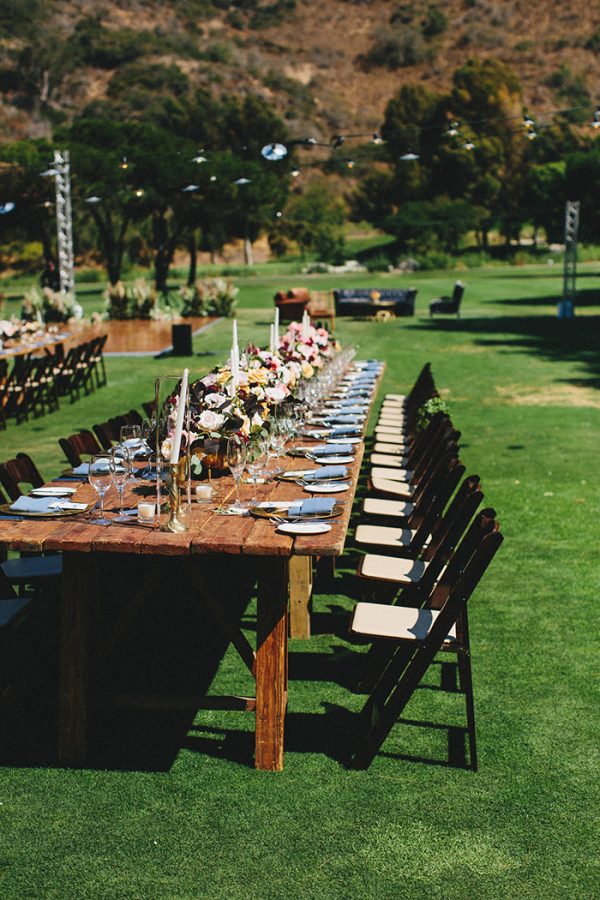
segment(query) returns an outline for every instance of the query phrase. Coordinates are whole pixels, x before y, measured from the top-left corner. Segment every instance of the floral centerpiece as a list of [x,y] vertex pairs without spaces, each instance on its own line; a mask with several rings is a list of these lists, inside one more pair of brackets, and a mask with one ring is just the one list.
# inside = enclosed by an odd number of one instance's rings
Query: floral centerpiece
[[[249,345],[239,360],[239,372],[234,380],[229,364],[217,367],[210,373],[190,384],[190,419],[189,432],[183,436],[189,444],[191,454],[203,450],[205,464],[214,469],[224,469],[225,443],[230,435],[237,434],[249,441],[268,431],[270,415],[277,405],[293,397],[303,379],[309,379],[327,363],[339,347],[326,330],[313,328],[303,330],[297,323],[293,323],[280,341],[278,350],[273,351]],[[178,397],[174,395],[168,399],[168,424],[167,435],[162,445],[162,453],[167,459],[171,450],[171,439],[175,427]]]
[[325,364],[339,349],[339,345],[331,336],[325,328],[305,327],[302,323],[293,322],[280,340],[278,347],[278,352],[286,364],[297,363],[300,367],[301,378],[308,379],[314,376],[316,370],[322,369]]
[[218,277],[198,280],[191,286],[186,285],[180,288],[179,292],[183,302],[181,313],[183,317],[208,315],[229,317],[233,316],[237,302],[236,298],[239,291],[230,280]]
[[23,319],[30,321],[63,323],[72,318],[78,319],[82,317],[83,311],[80,305],[76,303],[74,296],[60,291],[53,291],[50,287],[46,287],[41,291],[35,287],[25,293],[21,313]]

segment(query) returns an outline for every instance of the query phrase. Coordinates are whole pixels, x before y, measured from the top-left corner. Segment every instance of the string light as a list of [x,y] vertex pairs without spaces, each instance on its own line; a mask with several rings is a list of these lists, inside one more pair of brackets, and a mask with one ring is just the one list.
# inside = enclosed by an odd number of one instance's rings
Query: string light
[[126,157],[123,157],[119,167],[123,170],[127,170],[129,168],[129,164]]
[[457,136],[459,132],[459,123],[455,121],[451,123],[451,124],[445,133],[447,136],[452,137]]
[[594,129],[600,128],[600,106],[594,113],[592,123],[591,121],[590,126]]

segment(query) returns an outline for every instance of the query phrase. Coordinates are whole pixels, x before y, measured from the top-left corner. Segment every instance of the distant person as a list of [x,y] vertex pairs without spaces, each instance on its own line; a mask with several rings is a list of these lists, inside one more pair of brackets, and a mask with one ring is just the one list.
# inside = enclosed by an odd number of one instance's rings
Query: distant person
[[51,260],[47,262],[46,266],[41,275],[40,279],[42,288],[48,287],[53,291],[60,291],[60,279],[59,272],[55,263]]

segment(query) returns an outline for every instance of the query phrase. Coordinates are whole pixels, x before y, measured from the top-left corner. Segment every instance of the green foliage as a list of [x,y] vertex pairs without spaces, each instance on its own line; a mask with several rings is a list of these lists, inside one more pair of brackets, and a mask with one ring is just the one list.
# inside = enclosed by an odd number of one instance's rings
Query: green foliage
[[373,43],[366,56],[366,62],[371,66],[381,66],[391,70],[413,66],[427,61],[431,56],[431,51],[421,31],[411,26],[399,23],[394,25],[381,25],[375,30]]
[[206,278],[208,279],[197,280],[193,286],[185,286],[180,289],[180,295],[183,302],[180,314],[185,317],[196,316],[210,316],[233,317],[237,302],[237,296],[239,291],[230,280],[223,278]]
[[275,0],[275,2],[264,5],[256,5],[248,23],[250,28],[256,30],[261,30],[277,26],[293,15],[296,9],[296,0]]
[[424,18],[421,25],[423,34],[428,38],[439,36],[447,30],[448,24],[448,18],[438,4],[432,4],[427,7]]
[[588,49],[592,51],[596,54],[600,53],[600,26],[594,30],[594,31],[586,41],[584,44],[585,49]]
[[156,44],[153,35],[148,32],[140,32],[129,29],[114,30],[105,28],[99,16],[89,16],[76,23],[73,35],[73,48],[75,53],[79,53],[82,63],[99,68],[112,69],[136,60],[146,52],[151,51]]
[[311,249],[317,249],[323,260],[327,257],[339,257],[343,250],[343,234],[342,227],[345,220],[346,211],[344,203],[326,182],[313,182],[304,193],[294,195],[290,198],[285,210],[281,225],[283,233],[298,244],[302,254]]
[[0,17],[0,35],[8,38],[23,37],[31,37],[35,30],[36,24],[44,19],[47,8],[47,4],[42,0],[3,0]]
[[188,78],[177,65],[154,64],[150,65],[135,62],[121,67],[112,77],[107,88],[108,97],[116,98],[133,93],[141,93],[160,94],[169,93],[176,97],[182,96],[187,92],[189,84]]
[[554,90],[557,98],[573,107],[564,113],[568,121],[579,123],[583,123],[590,114],[591,110],[591,98],[584,79],[581,75],[575,75],[567,65],[563,64],[545,80],[545,84]]
[[434,396],[426,401],[417,411],[416,418],[415,430],[417,434],[424,430],[436,414],[441,413],[450,417],[450,409],[446,401],[439,396]]

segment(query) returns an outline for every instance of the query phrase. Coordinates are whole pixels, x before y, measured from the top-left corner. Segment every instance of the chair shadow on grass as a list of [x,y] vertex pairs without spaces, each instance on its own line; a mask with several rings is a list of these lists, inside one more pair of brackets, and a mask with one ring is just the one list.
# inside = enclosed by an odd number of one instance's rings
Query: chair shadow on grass
[[[408,330],[433,331],[469,335],[475,346],[504,348],[508,352],[522,352],[539,355],[550,361],[567,361],[576,362],[587,369],[594,378],[600,378],[600,359],[597,350],[600,339],[600,315],[592,315],[563,319],[541,313],[533,316],[515,316],[507,315],[453,319],[420,320],[408,325]],[[496,302],[514,306],[521,302],[525,305],[533,305],[528,297],[520,301],[502,300]],[[554,302],[556,298],[537,298],[535,302]]]

